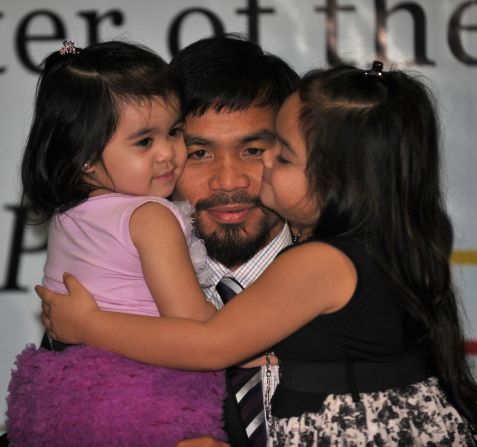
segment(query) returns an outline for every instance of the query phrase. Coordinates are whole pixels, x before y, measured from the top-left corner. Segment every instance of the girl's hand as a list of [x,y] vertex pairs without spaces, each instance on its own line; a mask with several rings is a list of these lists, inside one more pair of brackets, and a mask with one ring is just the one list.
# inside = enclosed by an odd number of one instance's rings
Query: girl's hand
[[71,274],[65,273],[63,277],[65,285],[69,293],[67,295],[54,292],[41,286],[36,286],[35,291],[42,300],[42,314],[41,319],[50,337],[66,343],[77,344],[83,343],[82,333],[86,328],[91,317],[98,308],[93,298],[80,282]]

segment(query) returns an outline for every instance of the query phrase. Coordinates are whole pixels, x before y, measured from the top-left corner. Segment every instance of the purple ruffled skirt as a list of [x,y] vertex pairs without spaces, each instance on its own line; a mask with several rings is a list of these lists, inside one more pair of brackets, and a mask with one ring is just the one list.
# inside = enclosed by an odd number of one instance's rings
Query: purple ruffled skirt
[[222,410],[225,393],[224,372],[185,372],[142,364],[103,350],[83,346],[73,347],[59,353],[29,346],[17,357],[16,368],[12,373],[7,400],[7,428],[11,446],[86,447],[164,447],[173,446],[181,439],[208,434],[220,439],[224,439]]

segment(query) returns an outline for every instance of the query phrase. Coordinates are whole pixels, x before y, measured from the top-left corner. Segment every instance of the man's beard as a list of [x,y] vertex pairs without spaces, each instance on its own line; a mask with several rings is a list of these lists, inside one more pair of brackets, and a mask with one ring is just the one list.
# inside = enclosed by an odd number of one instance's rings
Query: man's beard
[[205,234],[199,218],[197,218],[196,225],[196,229],[199,236],[203,239],[209,256],[229,268],[244,263],[253,257],[260,249],[264,247],[269,240],[271,230],[275,219],[270,219],[272,212],[263,206],[258,197],[254,197],[244,192],[237,192],[229,195],[223,194],[219,194],[207,199],[199,200],[196,204],[196,214],[199,215],[201,211],[220,206],[230,204],[251,205],[260,208],[264,215],[257,223],[257,227],[254,235],[249,235],[245,232],[243,224],[217,224],[219,228],[211,234]]

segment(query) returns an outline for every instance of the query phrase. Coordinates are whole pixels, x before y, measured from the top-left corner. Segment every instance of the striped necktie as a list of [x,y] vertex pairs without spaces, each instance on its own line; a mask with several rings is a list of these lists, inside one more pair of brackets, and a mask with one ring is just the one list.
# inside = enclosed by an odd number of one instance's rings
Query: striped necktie
[[[262,390],[261,367],[251,368],[232,367],[227,369],[227,374],[232,384],[239,409],[244,425],[246,433],[252,447],[262,447],[266,445],[266,432]],[[223,277],[216,287],[217,291],[225,304],[244,288],[233,277]]]

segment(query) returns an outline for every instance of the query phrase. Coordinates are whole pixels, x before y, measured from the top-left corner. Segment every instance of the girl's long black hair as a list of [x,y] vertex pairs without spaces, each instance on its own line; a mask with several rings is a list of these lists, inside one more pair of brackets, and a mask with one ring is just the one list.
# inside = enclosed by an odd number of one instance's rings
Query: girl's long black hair
[[146,47],[119,41],[96,43],[84,49],[77,48],[75,53],[62,54],[57,50],[43,61],[41,74],[37,86],[33,120],[24,153],[21,168],[24,206],[31,206],[41,222],[48,220],[53,213],[66,211],[87,198],[91,188],[83,179],[84,163],[94,163],[101,160],[103,150],[113,135],[119,122],[123,103],[147,100],[156,95],[166,99],[178,91],[177,81],[166,62]]
[[310,186],[318,197],[321,213],[314,233],[320,237],[343,235],[359,237],[365,244],[370,255],[399,293],[399,304],[417,328],[412,336],[431,357],[431,362],[443,387],[453,402],[474,424],[477,420],[477,386],[465,355],[462,326],[459,316],[460,309],[454,290],[450,269],[453,235],[452,226],[445,207],[441,184],[440,146],[439,139],[440,130],[433,96],[422,80],[401,71],[371,73],[352,67],[339,67],[329,70],[317,70],[306,75],[297,90],[302,103],[300,122],[307,142],[308,158],[307,173],[311,179]]

